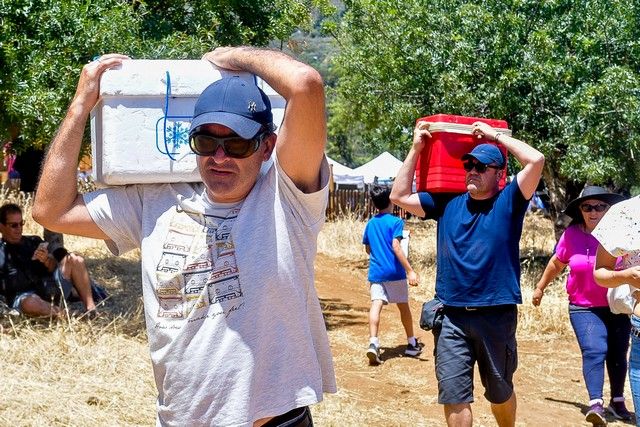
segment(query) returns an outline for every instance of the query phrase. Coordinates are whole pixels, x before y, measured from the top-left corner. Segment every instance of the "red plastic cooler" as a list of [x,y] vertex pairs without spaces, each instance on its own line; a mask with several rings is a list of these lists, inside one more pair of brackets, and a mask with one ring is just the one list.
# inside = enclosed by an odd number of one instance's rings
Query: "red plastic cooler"
[[[428,138],[418,160],[415,173],[417,190],[439,193],[460,193],[466,191],[465,176],[461,158],[465,154],[481,143],[495,143],[471,134],[472,124],[478,121],[486,123],[506,135],[511,135],[507,121],[501,120],[441,114],[419,118],[417,122],[430,122],[430,132],[433,138]],[[502,189],[506,182],[506,162],[505,171],[499,184]],[[502,145],[496,144],[507,159],[507,150]]]

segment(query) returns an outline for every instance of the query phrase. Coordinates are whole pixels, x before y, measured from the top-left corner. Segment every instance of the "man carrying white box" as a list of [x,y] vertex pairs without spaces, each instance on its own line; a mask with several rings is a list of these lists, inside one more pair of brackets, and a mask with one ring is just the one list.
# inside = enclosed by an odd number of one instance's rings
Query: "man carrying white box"
[[[76,192],[76,167],[85,123],[98,98],[100,77],[105,70],[119,65],[129,58],[116,54],[105,55],[83,68],[74,100],[47,154],[33,209],[34,219],[51,230],[105,240],[115,255],[140,246],[143,275],[142,284],[150,348],[158,392],[158,425],[313,426],[308,406],[322,400],[322,392],[335,392],[336,386],[328,339],[314,283],[313,267],[316,250],[316,237],[324,221],[329,171],[324,155],[326,128],[323,81],[315,70],[278,51],[241,47],[216,49],[203,57],[220,68],[249,72],[259,76],[288,101],[283,122],[276,138],[269,100],[256,85],[232,77],[219,80],[204,90],[196,104],[189,136],[203,183],[147,184],[105,189],[81,195]],[[259,171],[275,150],[273,163],[265,173]]]

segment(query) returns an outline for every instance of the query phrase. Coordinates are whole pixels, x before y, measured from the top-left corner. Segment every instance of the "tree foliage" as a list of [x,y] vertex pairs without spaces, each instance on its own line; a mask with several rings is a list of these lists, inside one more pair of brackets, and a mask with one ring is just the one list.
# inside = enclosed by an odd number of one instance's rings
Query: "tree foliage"
[[21,137],[24,143],[51,138],[73,93],[81,65],[89,61],[95,54],[112,50],[128,52],[135,41],[138,23],[130,8],[121,2],[111,1],[93,5],[89,2],[47,1],[18,1],[1,1],[0,10],[0,130],[3,141],[7,137],[14,139]]
[[313,13],[317,9],[325,10],[331,6],[329,0],[205,0],[201,1],[177,0],[0,0],[0,141],[11,140],[18,152],[27,147],[41,147],[50,141],[73,95],[81,67],[101,53],[116,52],[127,54],[134,58],[161,59],[199,58],[203,53],[219,45],[247,45],[264,46],[274,40],[286,41],[296,28],[310,29]]
[[406,152],[415,118],[437,113],[446,113],[506,119],[517,137],[530,143],[546,155],[545,177],[556,208],[575,195],[576,183],[590,182],[629,188],[640,176],[640,3],[614,0],[491,0],[473,1],[451,0],[347,0],[342,18],[325,24],[326,31],[333,35],[341,48],[334,65],[339,79],[330,103],[330,132],[333,140],[344,144],[332,149],[339,152],[356,152],[364,147],[373,152],[390,149],[402,157]]

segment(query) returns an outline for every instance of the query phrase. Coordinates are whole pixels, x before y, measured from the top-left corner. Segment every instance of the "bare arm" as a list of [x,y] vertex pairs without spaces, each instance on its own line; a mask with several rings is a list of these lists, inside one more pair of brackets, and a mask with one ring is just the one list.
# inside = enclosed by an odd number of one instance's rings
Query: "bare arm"
[[540,279],[536,285],[532,298],[532,302],[534,306],[539,306],[545,290],[548,285],[563,271],[567,264],[563,263],[559,260],[555,254],[554,254],[549,261]]
[[532,197],[538,185],[542,172],[545,160],[544,155],[537,150],[522,141],[507,135],[500,133],[485,123],[481,122],[476,122],[472,132],[477,135],[482,135],[505,146],[510,153],[514,156],[523,167],[516,177],[517,182],[522,194],[527,200]]
[[76,92],[65,117],[47,153],[33,205],[32,214],[35,220],[49,230],[67,234],[73,234],[102,239],[109,239],[92,220],[81,196],[77,191],[77,169],[84,128],[91,110],[98,101],[100,77],[104,71],[121,63],[126,56],[115,54],[101,56],[100,61],[94,61],[84,66],[81,73]]
[[599,285],[608,288],[613,288],[623,284],[628,284],[640,288],[640,266],[635,266],[620,271],[615,270],[616,262],[617,258],[612,255],[601,246],[600,244],[597,251],[596,262],[594,270],[594,278]]
[[402,249],[401,244],[399,239],[394,238],[392,244],[392,248],[395,255],[405,270],[407,274],[407,279],[408,283],[412,286],[418,285],[418,277],[417,275],[409,263]]
[[425,213],[422,207],[417,193],[412,193],[412,187],[416,165],[420,153],[423,149],[425,145],[424,139],[432,137],[429,131],[429,124],[425,122],[420,122],[415,125],[412,146],[394,181],[390,197],[391,201],[395,204],[417,216],[424,217]]
[[247,71],[262,78],[275,90],[284,97],[287,103],[284,119],[277,138],[276,148],[279,161],[285,172],[302,191],[309,193],[320,189],[320,178],[319,174],[327,138],[323,79],[315,69],[292,58],[282,52],[248,47],[224,47],[205,54],[203,58],[209,60],[217,66],[226,69]]

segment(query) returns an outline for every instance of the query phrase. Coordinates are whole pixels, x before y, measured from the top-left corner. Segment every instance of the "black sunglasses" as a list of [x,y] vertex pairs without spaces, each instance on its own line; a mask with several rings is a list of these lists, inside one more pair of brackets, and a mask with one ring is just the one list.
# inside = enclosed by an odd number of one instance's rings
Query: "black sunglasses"
[[603,212],[610,207],[608,204],[602,204],[604,203],[594,205],[586,203],[580,206],[580,208],[583,212],[588,213],[595,210],[597,212]]
[[478,162],[472,162],[471,161],[463,163],[463,167],[466,172],[470,172],[474,169],[479,173],[485,173],[488,168],[497,169],[497,170],[502,169],[501,167],[493,165],[488,165]]
[[257,151],[262,142],[269,134],[268,130],[263,132],[250,139],[245,139],[237,135],[226,137],[219,137],[204,131],[196,131],[190,137],[190,148],[196,154],[202,156],[213,156],[221,146],[226,156],[239,159],[248,157]]
[[19,228],[24,226],[25,222],[23,219],[22,221],[18,222],[9,222],[5,223],[5,225],[13,229]]

